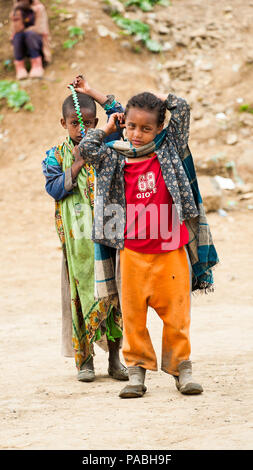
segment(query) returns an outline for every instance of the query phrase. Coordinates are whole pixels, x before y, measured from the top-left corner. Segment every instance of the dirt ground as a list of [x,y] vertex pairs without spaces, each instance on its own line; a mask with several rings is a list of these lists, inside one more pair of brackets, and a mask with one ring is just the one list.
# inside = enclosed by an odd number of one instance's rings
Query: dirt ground
[[[149,72],[149,66],[155,59],[145,52],[140,57],[109,38],[92,37],[92,30],[86,37],[83,50],[80,45],[74,51],[55,56],[42,81],[27,81],[25,86],[31,96],[35,109],[34,113],[20,112],[16,114],[6,108],[0,109],[4,117],[0,125],[1,129],[8,129],[8,140],[0,142],[0,188],[1,303],[0,356],[1,366],[0,401],[1,431],[0,448],[30,450],[47,449],[103,449],[168,449],[173,450],[252,449],[253,435],[253,331],[252,326],[253,304],[252,273],[253,258],[252,243],[253,235],[252,212],[242,205],[228,212],[227,217],[222,217],[216,212],[207,215],[220,261],[214,273],[216,289],[213,294],[192,297],[192,356],[194,375],[203,385],[204,393],[198,396],[183,396],[176,390],[173,378],[160,371],[147,373],[148,391],[142,399],[122,400],[117,396],[123,384],[107,376],[107,355],[97,347],[95,360],[96,382],[86,384],[77,381],[74,359],[61,357],[61,318],[60,285],[61,252],[54,226],[54,203],[45,192],[41,164],[45,151],[65,138],[64,130],[59,125],[62,101],[67,94],[66,86],[80,69],[70,65],[78,62],[81,71],[91,77],[94,86],[105,92],[114,92],[124,104],[129,96],[143,89],[156,89],[157,83],[154,72]],[[235,159],[245,147],[252,145],[251,135],[227,150],[222,131],[210,137],[210,125],[201,131],[192,124],[191,147],[198,158],[226,149]],[[150,311],[148,320],[152,339],[160,362],[162,324],[154,311]],[[229,95],[249,92],[252,82],[250,69],[244,81],[237,80],[230,89],[223,86],[223,104]],[[95,21],[108,25],[111,19],[100,10],[99,3],[87,2]],[[105,53],[108,49],[113,59],[111,63],[105,60]],[[13,72],[6,72],[6,78],[13,78]],[[99,109],[100,123],[105,118]],[[178,2],[181,8],[187,8],[184,2]],[[233,8],[240,2],[230,1]],[[210,9],[213,2],[207,1]],[[221,86],[218,80],[217,89]]]

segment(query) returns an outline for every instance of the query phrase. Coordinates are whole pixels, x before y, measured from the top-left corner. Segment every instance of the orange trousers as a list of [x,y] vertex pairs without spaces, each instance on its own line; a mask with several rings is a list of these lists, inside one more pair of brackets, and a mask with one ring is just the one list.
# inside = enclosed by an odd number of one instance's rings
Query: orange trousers
[[191,349],[189,333],[190,325],[191,285],[190,268],[185,246],[173,251],[156,254],[139,253],[125,248],[120,251],[121,297],[121,304],[123,319],[123,341],[122,352],[127,367],[138,366],[151,370],[157,370],[157,359],[146,324],[148,307],[152,307],[157,313],[163,322],[162,349],[162,356],[161,369],[169,374],[178,375],[178,365],[181,361],[189,359]]

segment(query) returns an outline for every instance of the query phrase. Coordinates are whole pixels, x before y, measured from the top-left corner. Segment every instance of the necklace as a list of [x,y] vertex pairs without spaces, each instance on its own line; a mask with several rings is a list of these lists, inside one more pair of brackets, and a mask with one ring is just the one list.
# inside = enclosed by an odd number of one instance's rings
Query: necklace
[[77,115],[80,126],[81,134],[83,138],[85,135],[85,130],[81,113],[80,106],[78,101],[78,97],[74,87],[72,86],[74,85],[69,85],[69,88],[71,91],[74,103],[75,110]]

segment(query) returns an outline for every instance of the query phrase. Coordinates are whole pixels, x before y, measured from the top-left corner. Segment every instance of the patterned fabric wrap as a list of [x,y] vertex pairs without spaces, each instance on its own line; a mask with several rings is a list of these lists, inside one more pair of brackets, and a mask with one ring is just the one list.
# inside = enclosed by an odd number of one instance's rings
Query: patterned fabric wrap
[[[102,333],[107,333],[107,337],[112,340],[122,336],[122,321],[120,311],[114,308],[109,299],[105,300],[95,300],[94,295],[94,244],[91,239],[94,202],[94,187],[95,173],[92,165],[86,164],[79,173],[77,180],[77,185],[73,190],[72,194],[60,201],[56,201],[55,218],[56,227],[67,261],[71,295],[72,325],[72,339],[76,363],[78,370],[91,356],[93,343],[100,338]],[[73,144],[68,137],[63,145],[54,148],[54,156],[64,172],[74,162],[72,153]]]

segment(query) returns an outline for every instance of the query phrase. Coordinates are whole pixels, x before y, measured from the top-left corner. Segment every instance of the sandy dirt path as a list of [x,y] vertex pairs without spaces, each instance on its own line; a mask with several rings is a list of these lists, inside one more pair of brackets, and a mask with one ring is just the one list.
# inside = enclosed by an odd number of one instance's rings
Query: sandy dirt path
[[[171,377],[160,371],[147,374],[147,392],[143,398],[136,400],[122,400],[117,397],[123,383],[111,380],[107,374],[107,355],[97,347],[95,356],[96,381],[89,384],[77,382],[74,360],[61,357],[61,319],[60,286],[61,253],[54,225],[54,203],[44,191],[44,178],[41,172],[41,162],[47,149],[63,140],[65,135],[59,125],[61,103],[66,94],[66,86],[75,74],[66,64],[64,69],[60,59],[48,70],[42,83],[27,84],[36,112],[31,114],[4,112],[4,127],[9,130],[9,143],[1,145],[0,200],[0,244],[1,248],[0,345],[1,377],[0,385],[1,449],[128,449],[252,449],[253,435],[253,331],[252,327],[253,307],[252,271],[253,259],[252,244],[253,236],[252,211],[232,211],[224,218],[215,213],[207,215],[221,262],[214,273],[217,288],[214,294],[197,296],[192,298],[192,358],[195,377],[204,385],[203,395],[187,397],[179,394]],[[145,89],[156,89],[154,77],[143,74],[137,55],[131,55],[131,64],[126,52],[117,50],[110,42],[111,55],[118,58],[118,74],[112,73],[112,65],[104,62],[103,50],[96,48],[96,64],[93,63],[94,50],[86,48],[82,71],[88,71],[94,86],[106,91],[107,84],[124,101],[133,93]],[[160,365],[160,354],[162,325],[155,313],[150,310],[149,321],[151,335]],[[202,149],[210,153],[210,149],[204,141]],[[130,69],[133,81],[127,78]],[[124,65],[128,59],[128,70]]]
[[[252,319],[253,310],[252,273],[253,256],[251,243],[253,235],[248,213],[235,212],[223,219],[216,214],[209,214],[209,220],[221,261],[215,272],[216,292],[208,296],[192,297],[192,357],[195,375],[204,386],[204,393],[199,396],[186,397],[179,394],[171,377],[160,371],[147,374],[148,393],[140,400],[122,400],[117,397],[122,383],[110,379],[107,375],[107,358],[105,353],[97,347],[95,363],[97,377],[94,383],[86,384],[78,382],[73,360],[61,357],[61,325],[60,280],[61,253],[54,227],[52,201],[44,194],[43,179],[40,170],[40,152],[35,157],[19,164],[19,170],[12,179],[16,163],[10,164],[2,173],[1,187],[4,188],[4,177],[9,179],[8,190],[1,194],[1,329],[0,353],[1,367],[1,408],[2,433],[0,441],[2,449],[245,449],[252,448],[253,429],[252,344],[253,340]],[[149,320],[152,339],[160,361],[161,323],[155,312],[150,311]]]

